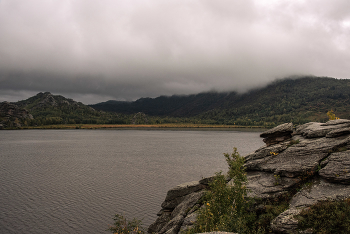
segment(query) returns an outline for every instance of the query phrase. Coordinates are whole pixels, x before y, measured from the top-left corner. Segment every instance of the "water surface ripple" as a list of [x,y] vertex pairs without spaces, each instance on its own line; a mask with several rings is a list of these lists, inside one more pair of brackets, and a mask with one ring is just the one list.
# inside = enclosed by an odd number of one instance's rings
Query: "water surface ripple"
[[167,131],[127,130],[24,130],[22,131],[0,131],[0,234],[31,233],[92,233],[107,233],[108,224],[112,224],[114,214],[118,213],[142,219],[146,227],[154,221],[166,194],[167,190],[179,184],[209,176],[220,170],[227,171],[227,166],[223,156],[224,152],[231,152],[235,145],[242,155],[247,154],[263,145],[258,132],[218,131]]

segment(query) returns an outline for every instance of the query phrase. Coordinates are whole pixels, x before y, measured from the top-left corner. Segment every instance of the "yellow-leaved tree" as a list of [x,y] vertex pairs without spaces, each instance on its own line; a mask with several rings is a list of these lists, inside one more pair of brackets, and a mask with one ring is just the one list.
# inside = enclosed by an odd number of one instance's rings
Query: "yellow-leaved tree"
[[337,118],[333,112],[333,110],[331,110],[327,112],[327,117],[328,115],[329,120],[334,120],[339,119],[338,116]]

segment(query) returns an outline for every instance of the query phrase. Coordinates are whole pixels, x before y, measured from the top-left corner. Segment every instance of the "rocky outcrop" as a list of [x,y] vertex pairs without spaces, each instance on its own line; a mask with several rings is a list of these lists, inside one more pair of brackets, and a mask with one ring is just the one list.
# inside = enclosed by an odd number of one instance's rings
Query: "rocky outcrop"
[[324,137],[329,133],[335,130],[342,129],[349,127],[350,127],[350,120],[339,119],[337,120],[332,120],[325,123],[321,123],[313,122],[302,125],[297,127],[296,130],[295,134],[300,135],[301,135],[305,138],[315,138]]
[[267,147],[268,146],[281,142],[282,142],[292,137],[293,129],[293,124],[291,123],[286,123],[281,125],[280,125],[277,127],[264,132],[259,136],[265,139],[262,140],[266,143]]
[[[49,92],[41,92],[36,95],[26,100],[20,101],[16,103],[19,107],[31,106],[30,107],[29,111],[32,111],[38,109],[48,108],[52,107],[56,107],[58,108],[64,106],[80,107],[85,106],[81,103],[68,98],[66,98],[60,95],[54,95]],[[94,109],[90,107],[89,109],[95,111]]]
[[[319,175],[323,178],[327,180],[331,181],[335,183],[348,184],[350,184],[350,150],[348,150],[344,152],[334,153],[329,157],[326,160],[323,164],[326,165],[319,171]],[[346,149],[347,148],[343,148],[342,150]]]
[[161,204],[162,208],[161,210],[157,215],[159,216],[155,222],[148,229],[148,233],[177,233],[181,230],[184,230],[192,226],[196,219],[196,215],[195,211],[200,207],[197,203],[204,193],[204,189],[207,185],[206,180],[196,181],[182,184],[168,191],[165,201]]
[[33,117],[26,109],[18,107],[18,106],[12,103],[7,102],[3,102],[1,103],[0,104],[0,129],[2,129],[6,127],[21,127],[22,124],[27,120],[33,119]]
[[[248,182],[247,186],[249,190],[248,196],[257,198],[261,201],[268,199],[276,199],[287,193],[292,196],[289,208],[274,219],[271,224],[272,230],[277,233],[298,233],[297,226],[298,222],[295,216],[304,209],[320,201],[331,199],[335,200],[350,197],[350,120],[339,119],[321,123],[313,122],[298,126],[294,129],[291,123],[284,124],[260,134],[266,145],[252,153],[245,156]],[[156,222],[150,226],[149,232],[162,233],[176,233],[190,227],[196,219],[196,211],[202,205],[198,202],[211,178],[208,178],[199,182],[194,182],[177,187],[169,191],[167,197],[162,205],[162,209]]]

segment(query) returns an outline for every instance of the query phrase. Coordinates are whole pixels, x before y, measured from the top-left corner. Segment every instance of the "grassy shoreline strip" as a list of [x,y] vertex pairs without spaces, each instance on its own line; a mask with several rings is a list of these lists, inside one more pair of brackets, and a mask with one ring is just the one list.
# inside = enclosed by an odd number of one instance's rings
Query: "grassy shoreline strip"
[[170,128],[179,129],[183,128],[188,129],[267,129],[262,126],[249,126],[227,125],[216,125],[194,124],[152,124],[148,125],[144,124],[139,125],[129,124],[78,124],[80,125],[74,124],[62,124],[58,125],[54,125],[32,126],[24,126],[20,128],[10,128],[6,130],[17,129],[172,129]]

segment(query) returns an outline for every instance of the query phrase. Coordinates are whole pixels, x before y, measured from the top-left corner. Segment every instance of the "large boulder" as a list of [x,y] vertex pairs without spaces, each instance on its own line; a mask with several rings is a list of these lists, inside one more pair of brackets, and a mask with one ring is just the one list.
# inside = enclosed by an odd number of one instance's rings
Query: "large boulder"
[[195,212],[199,207],[197,203],[204,193],[204,188],[206,188],[208,182],[212,180],[212,178],[208,178],[200,181],[194,181],[182,184],[175,187],[169,190],[164,201],[161,206],[162,208],[158,215],[159,216],[155,222],[149,226],[148,233],[177,233],[181,230],[184,230],[188,228],[193,225],[193,222],[196,218]]
[[343,152],[333,153],[327,160],[325,167],[323,168],[319,171],[319,175],[324,178],[335,183],[350,184],[350,150],[348,150]]
[[293,124],[291,123],[284,123],[286,124],[282,124],[272,129],[266,131],[261,134],[260,137],[264,138],[263,140],[266,144],[268,146],[282,142],[292,137],[293,129]]
[[186,195],[199,191],[205,188],[205,185],[202,184],[198,181],[193,181],[191,182],[190,182],[179,185],[172,189],[168,191],[165,200],[161,205],[163,209],[173,209],[178,205],[184,200]]

